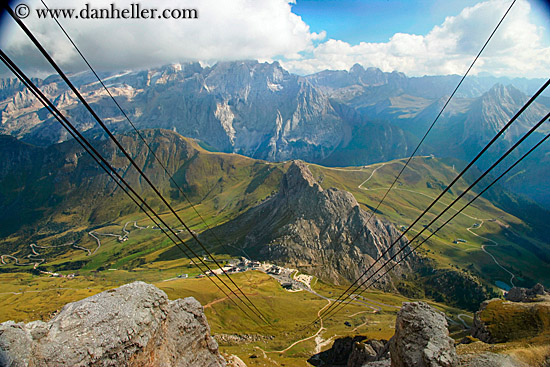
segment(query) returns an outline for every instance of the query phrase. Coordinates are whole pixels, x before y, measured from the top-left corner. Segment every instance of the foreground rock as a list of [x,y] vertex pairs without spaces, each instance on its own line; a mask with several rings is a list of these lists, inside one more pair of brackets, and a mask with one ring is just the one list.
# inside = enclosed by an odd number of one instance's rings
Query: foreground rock
[[[391,360],[391,367],[452,367],[456,366],[471,367],[525,367],[527,366],[510,356],[486,352],[481,354],[457,355],[454,342],[449,336],[446,319],[443,313],[439,312],[423,302],[404,303],[397,316],[394,336],[390,340],[389,345]],[[377,367],[390,366],[390,363],[380,360],[361,365],[361,367]]]
[[170,301],[164,292],[154,286],[141,282],[136,282],[112,290],[106,291],[80,301],[68,304],[49,322],[36,321],[25,324],[10,321],[0,324],[0,366],[168,366],[224,366],[225,362],[218,352],[218,345],[210,335],[210,330],[201,305],[192,297]]
[[412,302],[410,303],[404,303],[397,315],[395,333],[390,342],[391,366],[414,366],[423,367],[440,366],[449,367],[460,366],[454,345],[454,341],[449,337],[445,316],[425,303],[421,302]]
[[508,355],[498,354],[487,352],[481,353],[457,355],[454,341],[449,336],[446,319],[443,313],[439,312],[423,302],[404,303],[397,316],[394,336],[388,342],[380,340],[368,340],[363,336],[348,337],[336,339],[332,348],[315,355],[308,360],[311,365],[322,367],[456,367],[527,367],[523,363]]

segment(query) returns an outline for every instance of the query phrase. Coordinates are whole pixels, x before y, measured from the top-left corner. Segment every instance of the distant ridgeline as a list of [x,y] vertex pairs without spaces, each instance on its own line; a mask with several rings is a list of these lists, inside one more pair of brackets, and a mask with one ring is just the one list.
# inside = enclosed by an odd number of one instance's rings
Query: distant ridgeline
[[[458,82],[459,76],[408,77],[401,73],[386,73],[374,68],[364,69],[357,64],[348,71],[325,71],[303,77],[289,73],[276,62],[271,64],[252,61],[220,62],[211,67],[203,67],[197,63],[174,65],[143,71],[129,71],[104,75],[111,92],[139,128],[163,128],[176,131],[184,136],[202,140],[213,149],[271,161],[298,159],[333,166],[360,165],[407,157],[440,110],[447,96]],[[544,81],[540,80],[512,79],[488,77],[468,77],[441,117],[419,152],[467,160],[479,150]],[[0,80],[0,104],[4,105],[0,134],[8,134],[33,144],[47,145],[67,139],[68,135],[18,81]],[[543,146],[505,185],[544,204],[550,204],[550,191],[544,178],[550,174],[548,148]],[[128,131],[129,126],[90,73],[80,73],[71,79],[114,132]],[[79,129],[100,135],[99,129],[89,123],[88,115],[58,77],[53,76],[37,82],[60,108],[67,113]],[[550,97],[542,97],[525,113],[492,153],[498,154],[546,112],[550,104]]]

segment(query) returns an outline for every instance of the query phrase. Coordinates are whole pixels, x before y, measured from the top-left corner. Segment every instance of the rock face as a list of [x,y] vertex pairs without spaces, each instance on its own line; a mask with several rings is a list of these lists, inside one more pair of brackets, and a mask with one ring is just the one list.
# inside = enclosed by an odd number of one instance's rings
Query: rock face
[[368,340],[363,336],[357,336],[353,337],[345,337],[336,339],[331,348],[315,355],[307,361],[314,366],[331,366],[354,367],[361,367],[366,363],[381,360],[389,360],[387,344],[387,340],[378,340],[374,339]]
[[[325,190],[318,184],[305,163],[294,160],[281,180],[279,192],[259,205],[233,220],[217,228],[216,231],[224,234],[231,247],[241,249],[250,256],[260,260],[269,260],[298,267],[309,273],[330,281],[337,282],[343,279],[354,280],[398,238],[399,234],[392,224],[375,216],[368,221],[370,214],[362,210],[354,197],[350,193],[332,188]],[[408,246],[407,242],[402,239],[383,258],[388,259],[400,248]],[[396,273],[408,268],[409,261],[415,257],[411,255],[403,264],[395,268]],[[210,241],[211,233],[207,232],[203,235],[206,242]],[[396,259],[409,252],[406,248]],[[380,281],[388,281],[387,277]]]
[[136,282],[112,290],[106,291],[80,301],[68,304],[49,322],[35,321],[27,324],[8,321],[0,325],[0,365],[5,366],[186,366],[224,366],[225,362],[218,352],[218,345],[209,333],[209,327],[201,305],[192,297],[170,301],[164,292],[154,286],[141,282]]
[[397,315],[395,333],[390,342],[391,366],[396,367],[412,366],[423,367],[431,367],[442,366],[449,367],[458,366],[458,359],[453,340],[449,337],[446,320],[443,314],[435,310],[425,303],[421,302],[412,302],[410,303],[404,303]]

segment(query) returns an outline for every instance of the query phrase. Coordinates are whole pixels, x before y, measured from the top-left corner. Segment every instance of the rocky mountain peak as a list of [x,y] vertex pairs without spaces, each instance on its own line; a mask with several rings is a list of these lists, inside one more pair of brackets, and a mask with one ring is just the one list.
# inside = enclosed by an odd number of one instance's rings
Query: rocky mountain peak
[[[376,217],[369,218],[369,214],[360,208],[359,204],[351,193],[333,188],[323,189],[316,181],[307,164],[301,161],[293,161],[281,181],[279,192],[261,204],[220,227],[219,231],[225,233],[226,237],[233,248],[242,248],[248,256],[262,260],[267,260],[298,267],[309,273],[328,280],[338,282],[342,279],[354,280],[388,248],[392,245],[399,235],[395,228],[388,222]],[[409,245],[401,238],[395,247],[383,257],[388,260],[399,248]],[[412,256],[396,269],[398,274],[409,267],[409,261],[414,261]],[[376,286],[386,286],[390,279],[386,275]],[[204,239],[208,243],[210,234],[206,231]]]
[[486,98],[494,98],[502,100],[509,99],[511,98],[515,100],[519,97],[525,98],[525,94],[518,89],[512,85],[506,85],[499,83],[497,83],[485,93],[482,95]]
[[[479,98],[473,102],[465,119],[464,126],[463,141],[470,140],[479,140],[482,142],[488,141],[493,135],[501,129],[528,99],[527,95],[511,85],[496,84]],[[528,110],[524,112],[512,126],[508,129],[504,135],[504,139],[511,141],[516,137],[521,135],[525,132],[539,119],[545,114],[545,108],[539,104],[535,102]]]
[[350,68],[349,73],[352,74],[359,74],[365,72],[365,70],[360,64],[356,63]]
[[322,189],[316,181],[308,168],[306,163],[302,161],[296,160],[291,162],[291,165],[287,172],[283,177],[280,188],[280,195],[292,195],[307,189],[311,188],[316,191],[322,191]]
[[363,68],[360,64],[356,64],[351,67],[349,71],[349,76],[353,84],[368,86],[383,85],[388,83],[388,77],[392,74],[385,73],[378,68],[373,67]]
[[[488,114],[493,113],[504,113],[511,117],[521,105],[527,101],[528,97],[522,92],[513,86],[511,85],[504,85],[500,83],[496,84],[488,91],[480,97],[483,110]],[[491,116],[488,116],[489,119]]]

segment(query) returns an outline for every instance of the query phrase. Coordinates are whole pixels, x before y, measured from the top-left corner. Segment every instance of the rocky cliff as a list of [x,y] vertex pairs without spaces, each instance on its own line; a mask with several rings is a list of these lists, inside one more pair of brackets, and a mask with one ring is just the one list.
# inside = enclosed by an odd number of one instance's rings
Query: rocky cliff
[[154,286],[141,282],[136,282],[112,290],[106,291],[80,301],[68,304],[49,322],[35,321],[27,324],[8,321],[0,325],[0,365],[13,367],[32,366],[194,366],[216,367],[226,365],[218,351],[218,345],[210,335],[210,330],[201,305],[193,298],[187,298],[170,301],[164,292]]
[[[337,147],[347,146],[358,123],[336,109],[327,95],[303,77],[289,73],[276,62],[271,64],[254,61],[220,62],[211,67],[203,67],[197,63],[170,65],[150,70],[126,72],[104,76],[110,90],[136,125],[142,128],[163,128],[177,131],[184,136],[201,139],[220,151],[237,153],[256,158],[276,161],[297,158],[320,162],[329,157]],[[45,145],[66,140],[68,135],[49,114],[43,112],[40,103],[15,80],[0,80],[0,134],[9,134],[35,144]],[[96,112],[101,116],[112,131],[121,132],[131,129],[129,125],[101,87],[87,72],[73,77],[73,81]],[[96,124],[90,123],[88,114],[57,76],[38,81],[42,89],[81,131],[100,132]],[[381,161],[389,152],[394,159],[396,151],[390,147],[381,147],[380,153],[371,148],[369,160]],[[395,140],[390,143],[409,145],[403,135],[392,131]],[[372,136],[363,143],[379,141],[378,137]],[[384,132],[390,125],[379,124]]]
[[[324,190],[316,181],[305,163],[300,161],[293,161],[282,179],[278,193],[230,222],[216,228],[214,232],[223,234],[232,247],[240,249],[241,253],[254,258],[273,261],[300,268],[323,279],[334,281],[354,280],[398,238],[399,234],[392,224],[375,216],[368,221],[370,214],[362,209],[351,193],[332,188]],[[389,259],[399,248],[409,245],[402,238],[383,259]],[[397,272],[409,268],[410,260],[415,257],[410,257],[401,266],[395,268]],[[213,240],[211,232],[205,232],[202,237],[207,241]],[[405,250],[398,258],[409,250]]]

